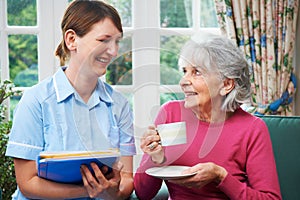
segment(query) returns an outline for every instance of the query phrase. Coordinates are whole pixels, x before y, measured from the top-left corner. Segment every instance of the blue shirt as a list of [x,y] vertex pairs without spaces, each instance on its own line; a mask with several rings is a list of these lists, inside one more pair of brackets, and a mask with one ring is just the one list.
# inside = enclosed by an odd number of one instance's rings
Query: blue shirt
[[[122,156],[131,156],[136,154],[133,131],[133,115],[129,104],[125,97],[124,97],[110,86],[99,79],[97,86],[87,104],[84,102],[69,82],[63,71],[66,68],[60,68],[53,76],[45,80],[25,91],[20,101],[15,110],[12,129],[10,134],[6,152],[7,156],[31,160],[35,160],[41,151],[101,150],[109,148],[119,148]],[[26,199],[18,189],[14,195],[18,199]]]

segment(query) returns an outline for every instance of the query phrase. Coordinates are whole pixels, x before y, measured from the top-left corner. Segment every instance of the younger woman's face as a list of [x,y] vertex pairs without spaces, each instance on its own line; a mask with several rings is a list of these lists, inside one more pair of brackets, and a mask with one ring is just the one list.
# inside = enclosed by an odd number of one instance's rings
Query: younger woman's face
[[77,45],[75,57],[76,61],[81,64],[80,71],[84,70],[85,73],[91,73],[99,77],[105,74],[108,65],[113,58],[117,56],[119,48],[119,42],[122,37],[122,33],[120,32],[109,18],[105,18],[105,19],[93,25],[91,29],[87,34],[82,37],[76,37],[76,45]]

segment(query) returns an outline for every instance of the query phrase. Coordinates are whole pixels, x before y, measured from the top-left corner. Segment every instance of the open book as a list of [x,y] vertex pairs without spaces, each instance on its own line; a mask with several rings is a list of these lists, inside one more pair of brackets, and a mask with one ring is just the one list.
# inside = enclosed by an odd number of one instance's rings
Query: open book
[[93,174],[93,171],[90,165],[91,162],[97,163],[100,168],[104,166],[108,166],[108,173],[112,172],[112,166],[120,156],[120,152],[115,149],[111,149],[103,151],[74,151],[52,152],[41,152],[37,159],[38,175],[40,177],[57,182],[66,183],[82,183],[82,177],[80,171],[80,165],[86,165],[90,170]]

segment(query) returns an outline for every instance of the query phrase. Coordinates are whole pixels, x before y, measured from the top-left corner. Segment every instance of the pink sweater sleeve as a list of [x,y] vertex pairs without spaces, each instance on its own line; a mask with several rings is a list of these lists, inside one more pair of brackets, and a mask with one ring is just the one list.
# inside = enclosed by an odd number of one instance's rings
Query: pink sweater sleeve
[[[257,119],[252,127],[254,129],[250,131],[248,137],[250,138],[247,145],[247,155],[248,155],[246,167],[246,171],[248,178],[248,184],[241,182],[231,175],[229,173],[227,176],[219,185],[219,189],[223,191],[229,198],[233,200],[246,199],[257,199],[261,200],[272,199],[281,199],[280,188],[276,168],[272,145],[269,133],[266,125],[261,119]],[[260,177],[269,177],[264,179]]]
[[[139,166],[134,176],[134,186],[135,192],[139,199],[146,200],[151,200],[157,193],[160,189],[162,184],[162,180],[148,175],[144,172],[149,168],[157,166],[161,166],[154,163],[153,163],[149,155],[145,154],[144,154],[141,161]],[[156,118],[155,122],[156,126],[158,124],[165,123],[166,121],[166,112],[164,108],[164,106],[162,106]]]

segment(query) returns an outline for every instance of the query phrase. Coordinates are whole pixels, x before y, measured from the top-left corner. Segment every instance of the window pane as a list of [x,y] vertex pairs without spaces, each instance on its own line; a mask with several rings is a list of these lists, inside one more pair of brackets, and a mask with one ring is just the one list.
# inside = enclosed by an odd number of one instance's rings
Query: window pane
[[10,97],[10,119],[13,119],[13,114],[17,104],[18,104],[21,98],[21,94],[20,96],[14,96]]
[[132,25],[132,13],[131,15],[132,7],[132,1],[130,0],[107,0],[107,2],[116,8],[119,13],[121,17],[123,27],[131,27]]
[[121,40],[120,44],[119,55],[109,66],[106,75],[106,80],[109,84],[114,85],[131,85],[132,83],[132,41],[131,37],[126,37]]
[[7,9],[8,25],[13,26],[36,26],[37,24],[37,15],[36,4],[36,0],[7,0]]
[[160,8],[161,14],[160,12],[161,27],[191,27],[193,26],[192,17],[192,0],[161,0],[160,3]]
[[178,70],[178,59],[180,51],[185,42],[189,39],[189,36],[161,36],[160,61],[161,65],[160,70],[160,84],[163,85],[178,85],[181,77],[182,76],[182,72]]
[[169,101],[174,100],[180,100],[184,99],[184,94],[182,93],[162,93],[164,94],[160,94],[160,103],[161,105]]
[[200,3],[200,27],[218,27],[217,19],[216,14],[214,1],[208,0],[202,0]]
[[38,83],[38,77],[37,54],[37,35],[11,35],[8,37],[9,45],[9,59],[10,79],[14,82],[15,86],[28,87]]

